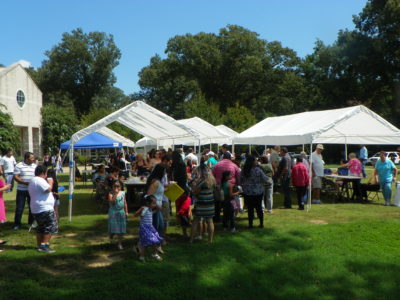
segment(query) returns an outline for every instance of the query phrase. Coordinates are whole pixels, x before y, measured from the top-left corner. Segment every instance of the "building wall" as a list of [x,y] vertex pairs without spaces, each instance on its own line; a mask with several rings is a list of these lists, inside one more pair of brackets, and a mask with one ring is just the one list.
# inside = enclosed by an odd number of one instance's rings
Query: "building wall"
[[[6,106],[6,111],[11,114],[15,126],[21,128],[22,148],[20,154],[27,151],[33,152],[37,155],[41,156],[41,119],[42,93],[21,65],[17,64],[0,71],[0,103]],[[22,91],[25,98],[24,106],[20,107],[17,102],[17,95],[18,91]]]

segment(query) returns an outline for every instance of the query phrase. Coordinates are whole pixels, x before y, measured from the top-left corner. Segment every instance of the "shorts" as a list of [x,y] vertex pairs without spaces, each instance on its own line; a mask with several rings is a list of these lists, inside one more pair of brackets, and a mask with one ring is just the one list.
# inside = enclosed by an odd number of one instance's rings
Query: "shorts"
[[54,206],[57,207],[55,206],[60,206],[60,199],[55,199]]
[[321,189],[322,187],[322,178],[320,176],[316,176],[312,178],[312,188]]
[[170,206],[169,201],[163,201],[162,204],[162,209],[161,211],[164,223],[164,225],[168,225],[168,224],[170,217]]
[[50,210],[52,211],[45,211],[37,214],[33,214],[33,216],[36,221],[38,225],[36,229],[37,233],[42,234],[56,234],[58,231],[58,225],[57,220],[55,216],[54,210]]

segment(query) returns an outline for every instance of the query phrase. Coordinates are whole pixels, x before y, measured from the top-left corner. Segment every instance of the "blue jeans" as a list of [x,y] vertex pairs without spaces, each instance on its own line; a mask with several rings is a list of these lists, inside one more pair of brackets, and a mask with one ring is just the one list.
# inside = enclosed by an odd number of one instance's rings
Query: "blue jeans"
[[380,183],[380,187],[382,191],[383,197],[384,195],[385,202],[391,200],[391,192],[392,194],[391,187],[391,182],[382,182],[384,183]]
[[362,164],[362,172],[364,179],[366,176],[365,168],[367,161],[366,159],[360,159],[360,160]]
[[267,210],[268,211],[272,211],[273,205],[273,182],[270,184],[266,184],[264,188],[264,198],[262,204],[262,208]]
[[287,208],[291,208],[292,204],[291,199],[290,182],[290,178],[289,176],[285,176],[287,177],[281,179],[282,187],[284,195],[284,206]]
[[19,226],[21,225],[21,221],[25,205],[25,202],[29,203],[28,204],[29,210],[28,223],[30,226],[33,222],[33,218],[30,207],[30,196],[28,191],[25,191],[17,190],[16,199],[16,205],[14,223],[15,226]]

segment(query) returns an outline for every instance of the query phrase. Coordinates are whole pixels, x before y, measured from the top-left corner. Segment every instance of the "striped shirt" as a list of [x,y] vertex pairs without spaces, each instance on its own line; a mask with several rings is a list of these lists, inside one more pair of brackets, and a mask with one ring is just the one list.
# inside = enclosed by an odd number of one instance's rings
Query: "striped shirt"
[[151,209],[145,206],[141,213],[140,224],[143,225],[152,225],[153,216],[152,216],[153,214]]
[[[19,162],[15,167],[14,171],[14,175],[19,175],[22,180],[26,182],[30,182],[31,179],[35,176],[34,173],[37,166],[37,165],[33,163],[29,165],[24,162]],[[18,183],[18,185],[17,190],[24,191],[28,191],[28,185]]]

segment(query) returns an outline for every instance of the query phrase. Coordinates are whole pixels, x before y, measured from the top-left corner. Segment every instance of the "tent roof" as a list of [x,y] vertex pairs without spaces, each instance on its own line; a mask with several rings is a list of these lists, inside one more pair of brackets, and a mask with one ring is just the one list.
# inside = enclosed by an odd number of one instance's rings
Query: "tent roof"
[[219,125],[214,127],[218,128],[217,129],[226,135],[231,136],[229,137],[233,138],[239,134],[239,133],[227,126],[223,125]]
[[[77,142],[74,146],[75,149],[94,149],[115,148],[120,148],[122,147],[122,143],[111,139],[101,134],[96,132],[93,132],[88,135],[87,135]],[[61,144],[60,148],[64,150],[69,148],[70,144],[70,140]]]
[[106,127],[104,127],[96,131],[97,132],[116,141],[121,142],[123,147],[131,147],[131,148],[135,147],[135,143],[132,141],[126,138],[114,131]]
[[195,131],[200,135],[197,139],[191,139],[191,142],[187,141],[187,139],[177,141],[175,144],[185,144],[187,145],[198,144],[199,139],[201,144],[218,143],[218,144],[231,143],[231,137],[225,133],[219,130],[213,125],[206,121],[198,117],[191,118],[178,120],[179,123],[184,125],[190,128]]
[[316,143],[341,144],[400,144],[400,130],[378,115],[364,106],[360,105],[351,107],[331,110],[307,112],[277,117],[273,117],[267,118],[239,134],[233,141],[237,144],[274,145],[292,145]]
[[144,137],[140,139],[136,142],[135,147],[138,148],[149,146],[154,146],[156,145],[156,141],[153,140],[147,137]]
[[194,136],[198,137],[198,133],[192,130],[184,125],[179,123],[174,119],[141,101],[136,101],[114,112],[89,126],[77,132],[72,136],[71,140],[75,143],[88,134],[102,128],[115,121],[120,123],[133,130],[143,135],[151,138],[157,141],[161,141],[166,139],[189,138]]

